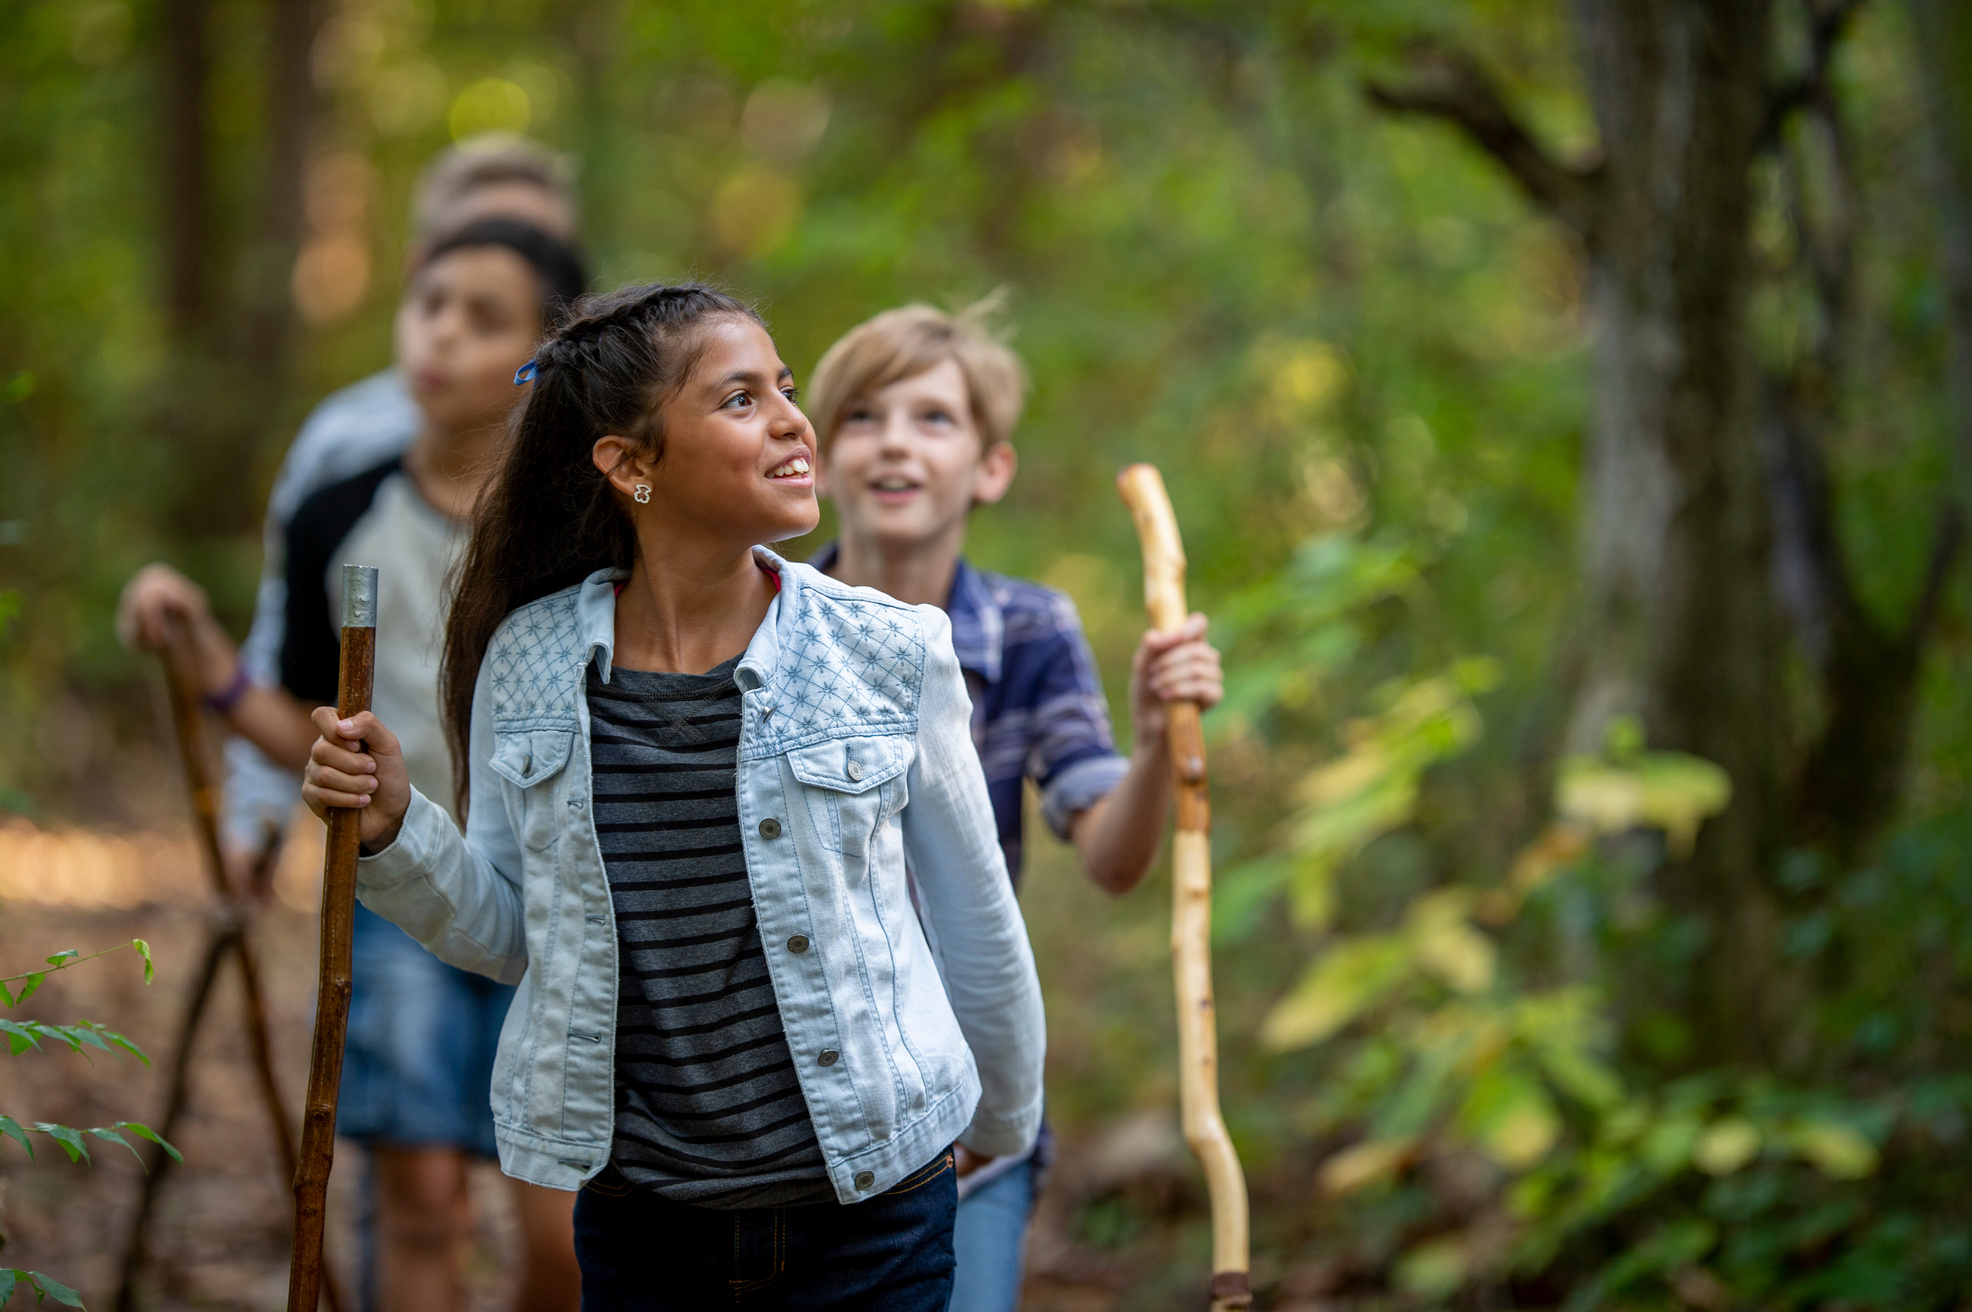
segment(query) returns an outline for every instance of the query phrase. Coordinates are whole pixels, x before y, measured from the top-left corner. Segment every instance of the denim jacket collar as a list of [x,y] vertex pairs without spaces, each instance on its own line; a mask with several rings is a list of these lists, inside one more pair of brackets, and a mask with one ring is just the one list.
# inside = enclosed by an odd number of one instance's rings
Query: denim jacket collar
[[[1004,646],[1004,614],[984,574],[962,557],[958,561],[949,597],[944,606],[951,623],[951,639],[962,670],[980,676],[988,685],[999,682]],[[807,563],[827,574],[839,556],[839,545],[831,540],[812,556]]]
[[[756,560],[780,578],[780,590],[747,648],[736,671],[736,680],[744,691],[767,685],[777,667],[780,649],[779,629],[784,617],[797,611],[793,595],[801,586],[795,571],[784,569],[785,561],[766,547],[753,547]],[[579,587],[576,604],[576,622],[580,645],[606,685],[610,681],[613,657],[616,586],[629,576],[624,571],[606,568],[590,574]]]

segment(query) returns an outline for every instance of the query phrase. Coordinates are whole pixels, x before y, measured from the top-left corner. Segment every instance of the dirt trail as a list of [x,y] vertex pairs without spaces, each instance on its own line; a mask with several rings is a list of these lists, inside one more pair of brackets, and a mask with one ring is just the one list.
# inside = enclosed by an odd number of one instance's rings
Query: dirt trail
[[[116,954],[52,976],[38,995],[7,1016],[52,1021],[97,1020],[130,1036],[154,1064],[53,1051],[0,1058],[0,1110],[19,1119],[86,1125],[159,1120],[181,1012],[206,946],[208,903],[189,832],[172,828],[119,835],[74,831],[46,833],[14,820],[0,825],[0,973],[16,973],[63,949],[89,951],[143,936],[153,945],[158,977],[146,987],[135,954]],[[175,1138],[187,1161],[170,1175],[154,1222],[140,1305],[147,1309],[264,1312],[284,1305],[291,1198],[274,1173],[275,1148],[252,1081],[236,974],[226,968],[194,1051],[190,1113]],[[12,1140],[0,1141],[0,1264],[43,1271],[79,1288],[91,1310],[112,1308],[123,1248],[140,1181],[137,1161],[120,1147],[91,1140],[94,1165],[69,1164],[58,1146],[37,1135],[37,1159],[31,1163]],[[1031,1235],[1025,1307],[1031,1312],[1100,1312],[1108,1308],[1189,1306],[1191,1299],[1150,1273],[1169,1259],[1170,1233],[1154,1230],[1119,1248],[1084,1245],[1076,1213],[1113,1170],[1103,1164],[1122,1130],[1087,1142],[1070,1130]],[[297,1113],[306,1069],[315,977],[320,827],[304,817],[296,826],[257,931],[279,1077],[291,1110]],[[507,1312],[518,1239],[502,1179],[490,1162],[474,1173],[477,1238],[469,1260],[469,1312]],[[356,1223],[364,1154],[340,1142],[330,1200],[330,1248],[348,1290],[357,1289]],[[1198,1229],[1197,1200],[1181,1195],[1172,1218]],[[1170,1172],[1168,1144],[1149,1173]],[[1040,932],[1036,946],[1052,958],[1050,934]]]

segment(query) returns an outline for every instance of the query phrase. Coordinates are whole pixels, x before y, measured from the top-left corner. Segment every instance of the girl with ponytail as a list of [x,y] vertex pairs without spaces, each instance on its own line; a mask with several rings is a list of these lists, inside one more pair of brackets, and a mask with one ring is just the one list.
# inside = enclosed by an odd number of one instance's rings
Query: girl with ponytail
[[[642,286],[583,302],[516,378],[531,387],[495,482],[477,507],[445,638],[441,694],[465,831],[409,783],[396,739],[376,717],[319,710],[304,794],[313,808],[362,807],[361,900],[448,962],[520,986],[496,1058],[492,1097],[502,1168],[516,1179],[579,1192],[574,1213],[585,1310],[743,1307],[944,1309],[951,1285],[955,1142],[984,1157],[1025,1152],[1040,1125],[1043,1025],[1037,981],[969,731],[970,705],[943,611],[841,584],[762,547],[814,528],[813,434],[766,327],[748,307],[713,288]],[[915,870],[921,917],[905,884],[906,858]]]

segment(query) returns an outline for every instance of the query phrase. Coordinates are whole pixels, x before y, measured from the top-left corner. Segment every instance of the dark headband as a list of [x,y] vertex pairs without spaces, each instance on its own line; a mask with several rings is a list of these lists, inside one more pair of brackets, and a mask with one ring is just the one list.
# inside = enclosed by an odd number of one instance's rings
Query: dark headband
[[425,256],[425,266],[455,250],[499,245],[516,253],[536,271],[544,285],[544,319],[550,323],[587,291],[587,274],[580,254],[571,246],[530,225],[512,219],[485,218],[466,225],[436,242]]

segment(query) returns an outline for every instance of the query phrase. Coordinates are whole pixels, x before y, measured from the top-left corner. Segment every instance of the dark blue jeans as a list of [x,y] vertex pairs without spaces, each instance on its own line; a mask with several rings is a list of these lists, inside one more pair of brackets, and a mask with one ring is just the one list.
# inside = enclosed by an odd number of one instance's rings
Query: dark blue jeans
[[726,1210],[697,1208],[664,1200],[648,1190],[589,1186],[579,1193],[574,1214],[575,1244],[582,1277],[581,1312],[682,1312],[716,1308],[766,1310],[883,1309],[887,1312],[944,1312],[952,1289],[956,1175],[949,1150],[886,1193],[857,1204]]

